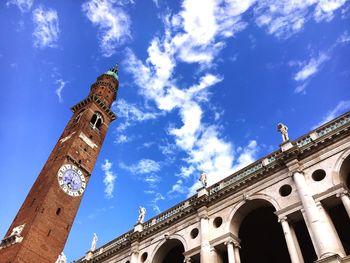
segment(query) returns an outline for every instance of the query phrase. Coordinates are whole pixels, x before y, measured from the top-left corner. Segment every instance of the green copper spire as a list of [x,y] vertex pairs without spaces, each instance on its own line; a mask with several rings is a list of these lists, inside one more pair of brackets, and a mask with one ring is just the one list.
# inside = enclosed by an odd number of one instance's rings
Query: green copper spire
[[117,64],[110,69],[110,70],[105,73],[105,74],[113,76],[114,78],[118,80],[118,64]]

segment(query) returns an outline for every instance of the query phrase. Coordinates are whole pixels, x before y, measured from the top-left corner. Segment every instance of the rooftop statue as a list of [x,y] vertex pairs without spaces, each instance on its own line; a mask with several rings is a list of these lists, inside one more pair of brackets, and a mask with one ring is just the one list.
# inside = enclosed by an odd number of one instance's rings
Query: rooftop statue
[[207,174],[203,172],[202,172],[199,178],[200,183],[201,181],[202,187],[206,187],[207,185]]
[[94,251],[96,248],[96,246],[98,238],[95,232],[93,235],[93,239],[92,239],[90,251]]
[[283,142],[289,141],[288,131],[288,127],[282,123],[278,123],[277,128],[277,129],[282,135]]
[[139,208],[139,214],[137,222],[138,223],[142,224],[144,221],[145,216],[146,212],[146,208],[145,208],[141,206]]

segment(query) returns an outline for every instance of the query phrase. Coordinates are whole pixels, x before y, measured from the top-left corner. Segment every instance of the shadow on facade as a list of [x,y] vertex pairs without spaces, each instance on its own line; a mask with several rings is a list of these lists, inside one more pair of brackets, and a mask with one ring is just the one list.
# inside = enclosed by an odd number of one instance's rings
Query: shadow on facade
[[279,263],[278,262],[288,263],[290,260],[282,229],[278,222],[277,217],[274,213],[275,209],[271,206],[266,205],[255,209],[248,214],[242,221],[239,231],[239,237],[241,240],[241,249],[240,251],[242,263],[271,262]]
[[[348,256],[350,253],[350,228],[348,227],[349,221],[349,216],[348,216],[344,206],[339,198],[333,198],[335,197],[325,200],[324,204],[332,221],[340,239],[346,253]],[[341,166],[339,173],[340,173],[340,179],[343,184],[345,189],[349,192],[350,186],[350,154],[344,161]]]
[[183,245],[182,242],[176,239],[169,239],[160,247],[156,253],[152,262],[153,263],[180,263],[184,262],[184,258],[183,254],[185,250]]

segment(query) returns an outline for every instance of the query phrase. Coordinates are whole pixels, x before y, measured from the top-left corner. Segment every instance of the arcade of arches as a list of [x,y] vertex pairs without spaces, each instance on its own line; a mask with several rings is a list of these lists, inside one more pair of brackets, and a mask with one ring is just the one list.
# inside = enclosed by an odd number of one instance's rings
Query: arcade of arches
[[266,263],[350,263],[350,199],[349,195],[350,183],[350,112],[293,142],[288,141],[282,144],[279,151],[261,159],[210,187],[204,186],[198,190],[196,195],[143,223],[136,225],[134,229],[94,251],[76,262],[137,263]]
[[[296,211],[287,218],[278,218],[276,211],[271,203],[262,199],[257,199],[246,202],[236,213],[237,218],[232,221],[233,226],[231,228],[237,235],[238,239],[224,242],[212,247],[208,258],[205,262],[229,263],[284,262],[282,263],[297,262],[313,262],[318,259],[307,225],[305,224],[303,215],[301,211]],[[328,215],[332,229],[336,230],[334,234],[340,241],[339,247],[335,250],[341,251],[341,256],[350,255],[350,225],[349,221],[350,213],[346,211],[347,206],[348,198],[341,202],[342,197],[346,197],[346,193],[341,193],[332,198],[326,199],[318,204],[322,211]],[[172,239],[165,242],[159,249],[153,259],[152,263],[175,263],[190,262],[197,263],[201,262],[200,258],[200,253],[191,257],[184,257],[184,246],[180,240]],[[340,171],[340,179],[346,188],[350,190],[350,155],[345,159]],[[325,172],[319,169],[313,176],[315,181],[319,181],[323,180],[322,175],[317,174]],[[292,261],[290,253],[296,253],[296,258]],[[289,245],[295,248],[290,247],[288,252],[288,239],[291,239]],[[286,230],[280,224],[287,224]],[[228,252],[230,248],[233,253]]]

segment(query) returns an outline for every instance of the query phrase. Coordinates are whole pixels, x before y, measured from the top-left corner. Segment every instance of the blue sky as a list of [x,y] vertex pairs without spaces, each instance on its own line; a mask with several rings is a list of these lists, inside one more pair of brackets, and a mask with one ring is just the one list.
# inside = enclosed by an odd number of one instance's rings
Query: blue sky
[[195,193],[200,171],[206,171],[210,185],[279,147],[282,138],[275,129],[278,122],[287,124],[292,140],[350,109],[350,2],[343,0],[302,0],[298,1],[250,0],[189,0],[179,1],[151,0],[98,0],[76,1],[5,0],[0,3],[0,69],[2,80],[2,94],[0,130],[0,183],[3,197],[0,206],[0,234],[4,235],[59,137],[71,115],[69,108],[87,96],[90,86],[97,77],[116,63],[120,63],[120,85],[118,99],[112,108],[119,118],[111,125],[64,251],[70,261],[79,258],[88,250],[94,231],[99,236],[98,247],[132,228],[137,218],[138,208],[141,204],[147,208],[146,220]]

